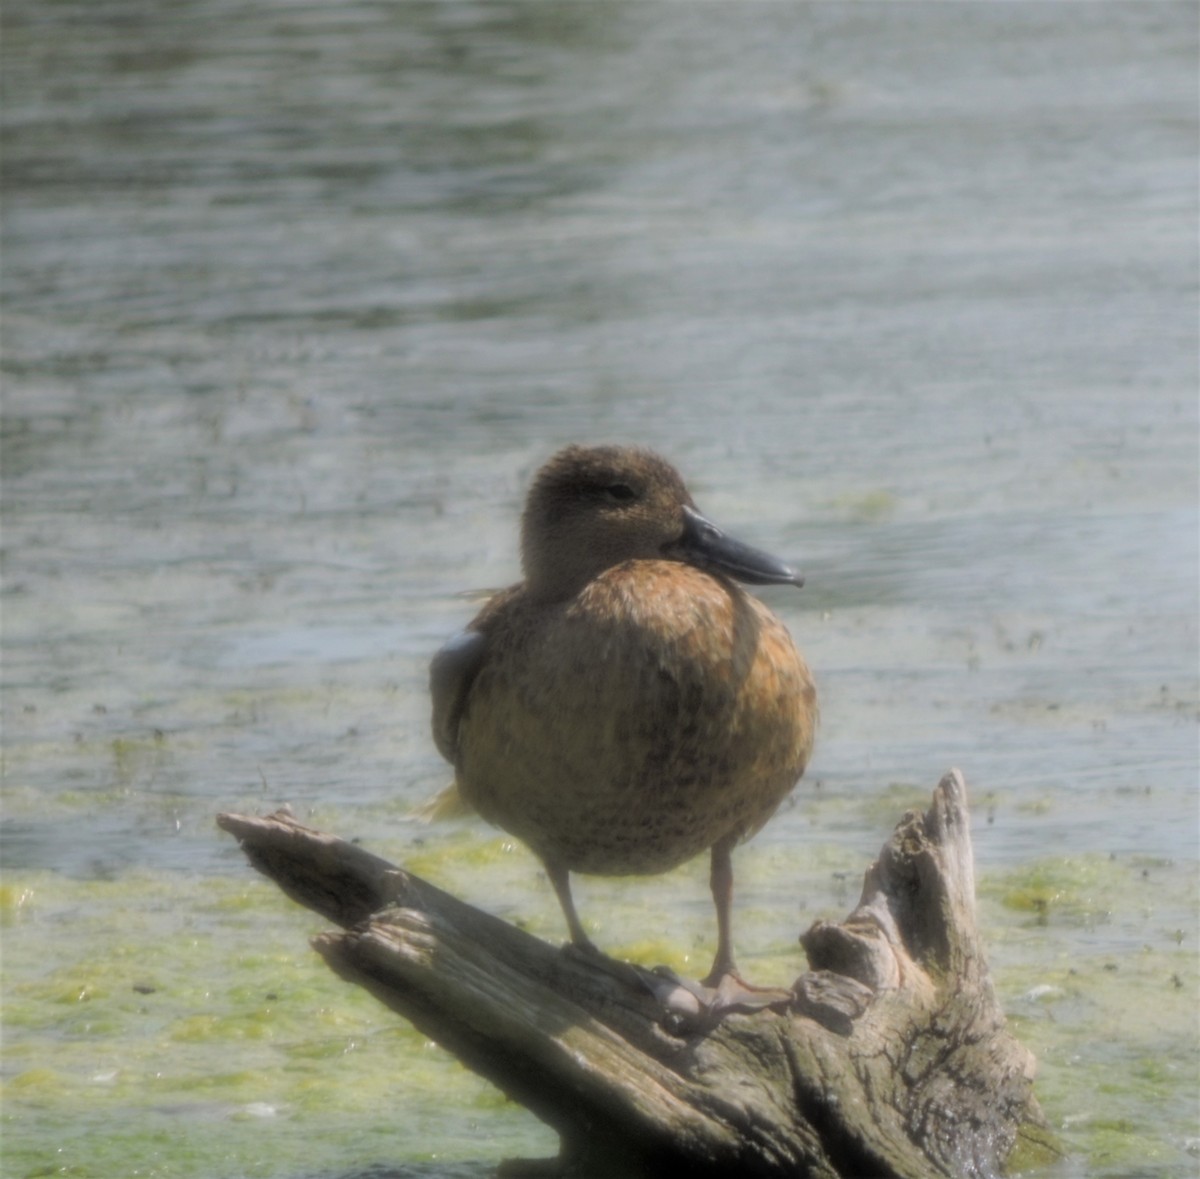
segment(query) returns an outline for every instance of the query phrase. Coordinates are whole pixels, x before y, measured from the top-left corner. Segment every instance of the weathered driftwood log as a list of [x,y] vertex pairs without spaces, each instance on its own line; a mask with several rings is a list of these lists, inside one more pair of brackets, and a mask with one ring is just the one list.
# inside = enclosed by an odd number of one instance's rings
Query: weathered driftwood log
[[955,770],[938,784],[928,813],[907,813],[867,874],[860,904],[842,924],[817,922],[800,938],[812,968],[772,1007],[708,1017],[689,991],[667,975],[550,946],[349,843],[303,827],[284,813],[261,818],[222,814],[218,824],[238,838],[252,863],[295,899],[346,928],[319,935],[312,943],[337,973],[368,990],[560,1133],[562,1152],[542,1173],[587,1176],[778,1176],[831,1178],[997,1175],[1020,1143],[1054,1150],[1032,1090],[1033,1057],[1008,1033],[990,984],[975,921],[973,867],[964,781]]

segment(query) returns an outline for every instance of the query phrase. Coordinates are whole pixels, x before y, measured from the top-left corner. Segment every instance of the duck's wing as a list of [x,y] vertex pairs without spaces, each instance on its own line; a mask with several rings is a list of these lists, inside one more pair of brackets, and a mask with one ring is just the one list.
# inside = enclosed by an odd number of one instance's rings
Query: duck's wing
[[474,629],[464,629],[451,637],[435,655],[430,666],[430,688],[432,699],[432,731],[438,750],[453,765],[456,760],[459,725],[471,687],[485,659],[488,639],[484,632]]

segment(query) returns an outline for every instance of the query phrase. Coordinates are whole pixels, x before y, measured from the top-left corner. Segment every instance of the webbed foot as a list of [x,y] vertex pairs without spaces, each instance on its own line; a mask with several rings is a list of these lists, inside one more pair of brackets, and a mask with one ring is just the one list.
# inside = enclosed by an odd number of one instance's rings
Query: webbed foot
[[730,1012],[750,1012],[791,1005],[795,997],[790,990],[755,986],[744,981],[734,972],[726,973],[713,982],[711,975],[703,981],[687,980],[666,967],[659,967],[652,973],[655,980],[652,990],[679,1031],[687,1027],[714,1023]]

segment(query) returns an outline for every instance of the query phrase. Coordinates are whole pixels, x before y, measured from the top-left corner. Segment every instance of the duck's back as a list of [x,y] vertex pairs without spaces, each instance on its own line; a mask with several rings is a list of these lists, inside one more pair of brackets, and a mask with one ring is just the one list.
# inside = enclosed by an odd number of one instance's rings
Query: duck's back
[[521,838],[544,857],[577,871],[601,874],[651,873],[669,869],[706,849],[726,834],[749,835],[766,821],[801,776],[811,750],[816,716],[815,692],[809,671],[780,620],[733,583],[677,562],[638,560],[612,567],[566,601],[548,604],[531,601],[520,588],[498,598],[476,623],[486,636],[486,651],[459,720],[456,766],[460,791],[484,817]]

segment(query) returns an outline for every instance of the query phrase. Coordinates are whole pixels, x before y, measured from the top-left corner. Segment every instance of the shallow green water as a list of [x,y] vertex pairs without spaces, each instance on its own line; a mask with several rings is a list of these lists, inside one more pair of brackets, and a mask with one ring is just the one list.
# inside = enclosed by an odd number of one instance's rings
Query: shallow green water
[[[550,889],[525,851],[470,821],[419,829],[406,815],[448,779],[427,730],[426,663],[477,606],[462,594],[516,578],[515,523],[526,480],[545,454],[566,440],[634,439],[670,455],[710,516],[804,567],[806,589],[763,593],[800,640],[819,679],[824,719],[812,768],[792,801],[737,859],[739,957],[755,979],[787,982],[804,968],[797,933],[854,907],[862,872],[906,807],[923,806],[946,767],[961,765],[971,788],[982,925],[1004,1009],[1040,1062],[1038,1094],[1072,1154],[1052,1177],[1193,1176],[1200,1166],[1198,1091],[1197,479],[1196,24],[1189,4],[404,3],[10,3],[4,6],[3,522],[2,1123],[0,1167],[7,1176],[347,1179],[375,1167],[429,1179],[485,1175],[498,1157],[552,1152],[553,1137],[375,1004],[332,980],[306,943],[320,925],[254,877],[213,816],[282,804],[553,940],[563,933]],[[706,969],[714,938],[703,864],[656,881],[580,881],[580,909],[602,947],[648,962]]]
[[[151,1176],[338,1174],[348,1163],[475,1159],[526,1143],[530,1130],[510,1116],[491,1124],[499,1099],[436,1048],[365,997],[348,993],[308,951],[304,935],[317,927],[264,883],[134,875],[119,882],[68,882],[51,874],[35,874],[5,895],[7,976],[6,1003],[5,1169],[12,1175]],[[39,922],[52,925],[59,953],[30,961],[24,932]]]
[[[117,880],[80,880],[33,871],[11,875],[0,897],[5,949],[5,1174],[28,1176],[342,1175],[353,1167],[438,1164],[422,1174],[454,1174],[442,1164],[554,1151],[553,1136],[375,1003],[336,981],[305,945],[321,924],[259,880],[130,871]],[[1050,858],[1006,872],[984,873],[978,887],[998,989],[1015,1031],[1042,1061],[1038,1093],[1069,1141],[1086,1152],[1073,1173],[1187,1174],[1187,1146],[1161,1130],[1189,1123],[1200,1078],[1194,1042],[1196,960],[1189,943],[1197,915],[1194,902],[1174,908],[1163,899],[1196,897],[1196,869],[1145,856],[1128,860],[1086,855]],[[743,884],[772,897],[740,914],[746,969],[763,981],[789,982],[804,966],[795,939],[799,915],[840,916],[857,890],[858,867],[839,849],[817,843],[802,849],[748,849],[742,854]],[[694,865],[654,884],[656,903],[674,914],[671,937],[647,930],[644,892],[624,884],[587,881],[581,891],[594,916],[593,933],[619,955],[699,973],[711,952],[702,870]],[[550,891],[527,852],[463,828],[396,842],[388,851],[437,882],[510,898],[524,925],[555,939],[560,919]]]

